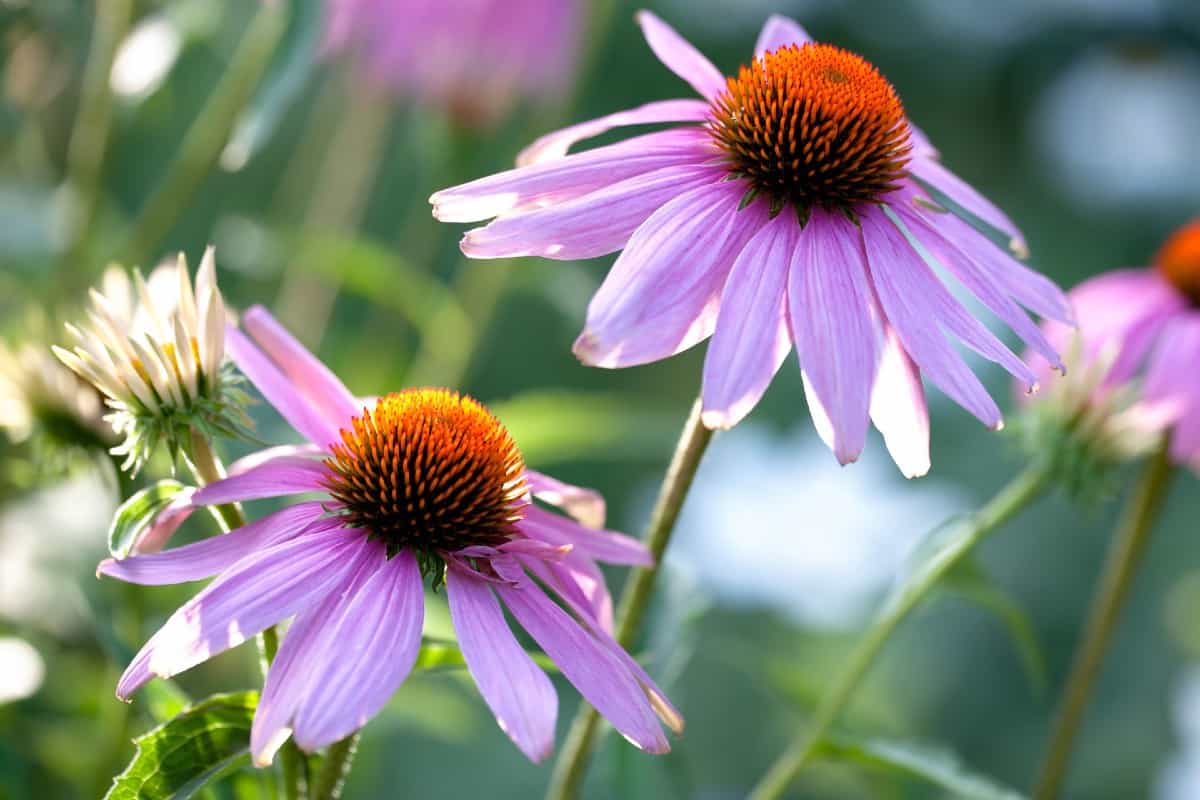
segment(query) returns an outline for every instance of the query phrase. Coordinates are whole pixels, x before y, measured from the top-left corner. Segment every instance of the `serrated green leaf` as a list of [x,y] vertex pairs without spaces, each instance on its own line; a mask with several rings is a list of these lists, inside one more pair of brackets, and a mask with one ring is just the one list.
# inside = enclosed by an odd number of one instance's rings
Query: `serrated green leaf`
[[1009,595],[996,585],[982,567],[972,559],[966,559],[952,570],[943,580],[942,588],[965,597],[995,615],[1004,624],[1016,647],[1032,684],[1039,693],[1044,692],[1048,685],[1048,672],[1044,655],[1027,613]]
[[907,775],[929,783],[944,790],[952,797],[962,800],[1026,800],[1024,795],[966,767],[956,755],[947,750],[908,742],[874,738],[857,738],[840,735],[825,739],[820,748],[823,757]]
[[248,763],[251,725],[258,700],[258,692],[249,691],[211,696],[191,706],[172,719],[135,740],[136,754],[127,769],[116,778],[104,800],[182,800],[191,796],[206,784]]
[[186,487],[178,481],[166,479],[137,492],[119,506],[115,513],[109,530],[108,539],[109,551],[114,558],[121,559],[127,557],[138,538],[164,508]]

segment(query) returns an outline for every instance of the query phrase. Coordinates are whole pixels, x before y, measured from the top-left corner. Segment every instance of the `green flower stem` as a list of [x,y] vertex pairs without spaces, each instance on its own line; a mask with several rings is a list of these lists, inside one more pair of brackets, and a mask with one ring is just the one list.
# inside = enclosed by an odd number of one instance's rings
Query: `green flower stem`
[[1056,797],[1066,776],[1074,740],[1079,728],[1122,608],[1149,540],[1150,534],[1163,507],[1174,471],[1165,443],[1151,459],[1134,493],[1122,514],[1112,541],[1106,563],[1092,603],[1086,628],[1063,691],[1061,704],[1047,748],[1034,796],[1035,800],[1051,800]]
[[[627,580],[618,606],[615,638],[626,650],[633,646],[653,592],[660,564],[671,538],[677,519],[713,433],[701,422],[701,402],[698,398],[684,427],[673,457],[665,476],[643,540],[654,559],[655,566],[634,571]],[[572,724],[554,770],[546,796],[547,800],[566,800],[577,796],[584,780],[598,728],[599,716],[591,706],[583,701]]]
[[146,200],[121,252],[126,263],[138,266],[151,257],[218,159],[240,114],[262,78],[286,27],[286,2],[263,2],[251,21],[224,74],[182,140],[178,153],[157,187]]
[[335,743],[329,747],[315,781],[312,796],[313,800],[338,800],[341,795],[345,779],[350,769],[358,744],[359,734],[355,733]]
[[900,625],[934,590],[942,578],[974,551],[975,547],[991,533],[1042,494],[1051,484],[1051,472],[1046,464],[1039,462],[1029,466],[982,508],[961,523],[969,530],[926,571],[920,584],[914,586],[883,611],[860,641],[834,685],[821,699],[810,722],[752,790],[749,800],[773,800],[780,797],[800,772],[815,756],[828,730],[852,699],[855,692],[885,646]]
[[70,191],[71,208],[67,232],[67,242],[63,251],[62,266],[66,271],[83,266],[77,263],[85,250],[98,206],[101,172],[111,130],[112,102],[109,80],[115,53],[129,26],[132,14],[132,0],[99,0],[95,5],[95,24],[84,72],[78,110],[69,141],[67,159],[67,186]]
[[[187,460],[198,483],[202,486],[225,477],[225,470],[207,438],[198,431],[193,430]],[[284,784],[284,795],[287,800],[298,800],[305,796],[303,781],[302,757],[294,743],[290,740],[280,749],[280,755]],[[258,638],[261,672],[265,679],[279,648],[278,630],[272,626],[262,631]],[[247,521],[243,512],[237,504],[231,503],[215,506],[214,510],[226,532],[245,525]]]

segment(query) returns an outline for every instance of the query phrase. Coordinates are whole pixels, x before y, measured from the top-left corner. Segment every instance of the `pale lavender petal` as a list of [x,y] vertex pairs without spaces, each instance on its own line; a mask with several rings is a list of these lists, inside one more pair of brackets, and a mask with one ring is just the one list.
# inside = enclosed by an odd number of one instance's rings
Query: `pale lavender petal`
[[867,274],[861,234],[856,226],[840,214],[814,209],[792,255],[787,292],[789,317],[800,363],[829,419],[835,455],[842,465],[856,460],[865,444],[871,393],[881,352],[882,328]]
[[290,460],[296,457],[305,457],[316,458],[325,456],[327,451],[315,444],[308,443],[299,445],[283,445],[270,447],[254,452],[235,461],[229,466],[229,475],[237,475],[282,458]]
[[553,749],[558,700],[552,684],[545,672],[532,660],[516,640],[488,583],[457,569],[448,569],[446,575],[446,595],[459,644],[471,675],[501,728],[529,759],[535,762],[543,761]]
[[141,533],[130,549],[130,553],[135,555],[158,552],[162,548],[183,523],[197,509],[193,502],[195,492],[195,488],[188,488],[179,492]]
[[602,645],[554,602],[534,582],[526,581],[521,587],[502,584],[495,586],[502,600],[518,621],[580,692],[625,738],[638,747],[651,753],[665,753],[670,749],[646,693],[639,682],[610,650]]
[[772,14],[768,18],[760,33],[755,46],[755,57],[760,58],[765,54],[789,45],[801,45],[812,41],[812,37],[807,33],[803,27],[790,18],[779,14]]
[[601,494],[594,490],[565,483],[547,475],[526,469],[525,478],[530,491],[537,499],[561,509],[587,527],[598,528],[604,525],[606,514],[605,500]]
[[1003,232],[1010,237],[1009,249],[1015,254],[1022,255],[1029,251],[1023,235],[1007,215],[966,182],[932,158],[913,157],[908,167],[913,174],[932,185],[960,206],[993,227]]
[[720,167],[684,165],[667,167],[632,177],[579,197],[545,207],[503,216],[484,227],[468,231],[461,242],[461,249],[468,257],[482,259],[536,256],[562,260],[588,259],[614,252],[624,247],[635,230],[656,210],[670,200],[688,190],[720,181],[725,173]]
[[675,99],[648,103],[638,107],[580,123],[540,137],[520,152],[517,158],[518,166],[526,166],[563,157],[575,143],[601,134],[615,127],[676,122],[702,122],[710,117],[710,106],[703,101],[688,99]]
[[786,287],[788,266],[800,230],[793,215],[781,214],[760,229],[747,243],[734,262],[721,293],[718,321],[706,355],[703,371],[703,424],[710,428],[729,428],[736,424],[757,404],[792,347],[786,317]]
[[352,417],[360,415],[363,409],[338,377],[285,329],[264,307],[256,305],[246,310],[241,317],[241,325],[309,401],[311,405],[334,430],[348,425]]
[[912,155],[915,157],[920,157],[936,159],[940,156],[938,152],[922,129],[917,126],[910,120],[908,120],[910,135],[910,142],[912,146]]
[[610,636],[613,632],[612,600],[603,575],[594,561],[577,553],[570,553],[558,563],[534,558],[523,558],[522,562],[545,586],[564,599],[576,614],[588,617]]
[[641,566],[653,566],[653,558],[643,544],[632,537],[613,531],[586,527],[568,518],[544,510],[535,506],[525,508],[525,517],[516,525],[526,536],[555,545],[570,545],[579,552],[591,558],[608,563]]
[[636,18],[652,50],[662,63],[696,90],[701,96],[710,101],[717,97],[726,88],[726,79],[709,60],[672,28],[651,12],[642,10],[637,13]]
[[709,336],[714,328],[721,289],[735,258],[752,235],[767,221],[766,202],[757,202],[738,212],[738,206],[746,188],[738,182],[728,182],[688,191],[658,209],[634,234],[589,304],[586,328],[574,345],[575,354],[587,365],[613,368],[651,362],[679,353]]
[[221,480],[215,481],[199,489],[193,497],[193,504],[199,506],[236,502],[309,492],[322,491],[330,473],[323,462],[300,456],[281,456]]
[[647,134],[550,161],[495,174],[437,192],[430,197],[434,217],[445,222],[473,222],[498,216],[517,209],[530,208],[571,199],[636,175],[674,165],[705,163],[718,154],[707,131],[697,126]]
[[870,415],[875,427],[879,430],[894,461],[906,478],[925,476],[930,467],[929,437],[930,433],[929,415],[924,390],[918,369],[904,349],[893,330],[889,329],[886,334],[871,400]]
[[938,294],[946,292],[894,225],[879,212],[869,208],[859,215],[869,268],[882,307],[905,349],[924,374],[956,402],[992,428],[999,428],[1003,422],[1000,411],[979,380],[947,340],[941,329],[943,321]]
[[1194,463],[1200,443],[1200,426],[1196,423],[1200,414],[1200,373],[1196,372],[1200,360],[1200,315],[1191,313],[1177,315],[1163,328],[1156,347],[1150,359],[1139,403],[1145,406],[1168,408],[1171,413],[1163,419],[1176,419],[1170,442],[1170,456],[1178,463]]
[[357,730],[380,711],[411,671],[420,649],[424,607],[423,585],[420,570],[411,552],[402,551],[382,565],[356,593],[339,620],[330,642],[337,647],[340,657],[328,659],[311,677],[313,689],[305,699],[296,714],[293,734],[298,747],[311,752],[341,739]]
[[258,347],[239,330],[231,326],[227,330],[227,341],[226,346],[232,360],[255,386],[263,396],[292,427],[310,441],[324,447],[337,440],[337,429],[329,424],[323,415],[316,409],[296,386],[294,382],[283,374]]
[[242,560],[181,607],[141,649],[118,682],[117,697],[126,698],[153,677],[169,678],[248,639],[266,628],[302,610],[343,579],[349,569],[356,568],[363,541],[361,533],[341,528],[279,543]]
[[206,579],[230,567],[238,561],[266,547],[296,536],[321,517],[324,511],[320,502],[309,502],[290,506],[229,532],[166,551],[133,556],[121,560],[107,559],[98,564],[97,573],[132,583],[144,585],[165,585]]

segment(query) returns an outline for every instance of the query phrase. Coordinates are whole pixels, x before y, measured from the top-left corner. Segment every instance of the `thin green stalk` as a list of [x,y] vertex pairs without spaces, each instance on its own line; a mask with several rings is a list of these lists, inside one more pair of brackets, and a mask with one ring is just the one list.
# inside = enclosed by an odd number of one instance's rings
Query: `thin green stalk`
[[66,184],[70,193],[70,214],[67,227],[67,243],[63,251],[62,265],[65,270],[74,269],[86,248],[98,205],[101,172],[110,134],[112,113],[112,97],[109,80],[115,53],[129,26],[132,14],[132,0],[99,0],[95,5],[95,24],[84,72],[79,104],[68,147]]
[[313,800],[336,800],[340,797],[356,751],[360,734],[355,733],[335,743],[329,747],[315,781],[312,796]]
[[1122,514],[1113,538],[1102,576],[1090,608],[1088,622],[1063,691],[1060,708],[1046,752],[1034,796],[1035,800],[1051,800],[1056,797],[1066,776],[1074,742],[1126,598],[1156,522],[1164,505],[1174,471],[1165,443],[1151,459],[1135,491]]
[[749,800],[773,800],[781,796],[799,773],[815,756],[828,730],[853,698],[855,692],[885,646],[901,624],[934,590],[942,578],[967,557],[991,533],[1038,497],[1051,485],[1050,469],[1041,462],[1028,467],[977,512],[960,524],[967,526],[965,535],[956,538],[952,547],[927,569],[921,580],[884,609],[860,641],[834,685],[822,698],[810,722],[772,766],[750,793]]
[[[701,401],[697,400],[684,427],[671,462],[666,473],[643,540],[654,559],[655,566],[634,571],[626,581],[618,607],[615,635],[617,642],[627,649],[633,646],[653,592],[659,565],[670,541],[678,517],[713,433],[701,422]],[[585,702],[580,705],[556,764],[546,796],[547,800],[566,800],[577,796],[586,774],[598,728],[599,716],[591,706]]]
[[286,3],[265,2],[260,4],[220,81],[182,140],[179,151],[157,187],[146,200],[121,251],[126,263],[137,265],[151,257],[218,159],[240,114],[262,78],[286,27]]

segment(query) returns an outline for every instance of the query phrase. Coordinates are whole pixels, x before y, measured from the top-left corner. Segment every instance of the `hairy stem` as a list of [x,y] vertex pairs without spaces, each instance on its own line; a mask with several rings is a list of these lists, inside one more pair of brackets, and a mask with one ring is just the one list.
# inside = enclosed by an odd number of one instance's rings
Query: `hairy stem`
[[335,743],[329,747],[315,781],[312,796],[312,800],[338,800],[341,795],[345,779],[350,769],[359,742],[359,734],[355,733]]

